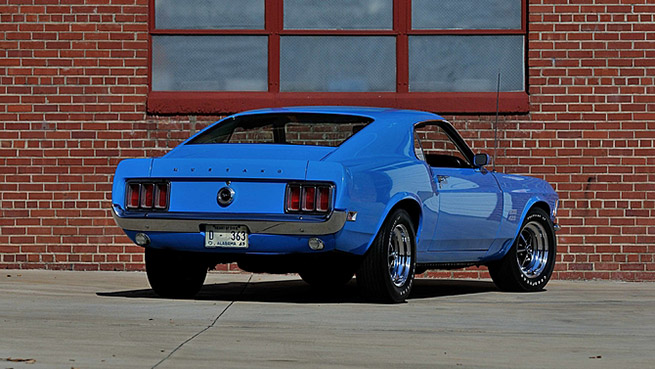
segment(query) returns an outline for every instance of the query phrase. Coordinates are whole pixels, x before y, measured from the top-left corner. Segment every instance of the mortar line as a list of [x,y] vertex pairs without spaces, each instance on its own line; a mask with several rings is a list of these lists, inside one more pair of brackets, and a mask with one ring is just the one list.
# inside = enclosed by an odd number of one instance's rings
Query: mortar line
[[150,369],[154,369],[167,360],[177,351],[181,348],[186,344],[194,339],[211,328],[215,326],[218,321],[237,300],[242,296],[246,289],[252,278],[253,274],[250,274],[249,278],[241,290],[237,298],[230,302],[218,315],[213,321],[210,325],[204,328],[192,336],[181,343],[166,356],[153,366]]

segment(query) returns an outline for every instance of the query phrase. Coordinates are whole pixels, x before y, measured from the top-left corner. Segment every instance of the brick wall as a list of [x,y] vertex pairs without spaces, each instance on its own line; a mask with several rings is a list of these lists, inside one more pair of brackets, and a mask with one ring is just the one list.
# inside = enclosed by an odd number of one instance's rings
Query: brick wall
[[[112,172],[121,158],[160,155],[217,117],[156,117],[145,114],[147,91],[147,0],[0,0],[0,268],[23,268],[129,270],[142,268],[142,249],[131,244],[110,218],[109,207]],[[559,252],[556,277],[637,280],[655,280],[655,234],[654,207],[655,119],[655,0],[529,0],[529,73],[531,112],[523,116],[500,116],[499,131],[498,170],[536,176],[551,182],[561,196],[559,220],[564,229],[558,234]],[[448,116],[478,150],[493,151],[493,136],[491,116]],[[483,268],[460,271],[427,273],[439,277],[487,275]]]

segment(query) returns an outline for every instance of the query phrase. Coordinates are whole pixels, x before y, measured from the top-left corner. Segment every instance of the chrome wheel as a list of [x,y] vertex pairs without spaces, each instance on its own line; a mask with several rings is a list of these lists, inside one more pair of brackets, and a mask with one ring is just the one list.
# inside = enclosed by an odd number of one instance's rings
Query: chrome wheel
[[412,242],[410,234],[405,225],[400,223],[395,225],[390,235],[388,247],[388,265],[389,275],[393,284],[397,287],[402,287],[409,277],[411,269],[412,253]]
[[535,221],[531,221],[522,228],[516,247],[516,259],[521,272],[524,276],[531,279],[540,277],[548,264],[550,249],[550,244],[548,235],[545,228],[540,222]]

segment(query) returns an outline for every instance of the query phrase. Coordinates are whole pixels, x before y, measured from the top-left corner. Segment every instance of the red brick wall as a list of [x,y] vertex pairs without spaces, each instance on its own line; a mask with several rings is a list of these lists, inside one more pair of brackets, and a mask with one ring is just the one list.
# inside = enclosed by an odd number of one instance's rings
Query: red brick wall
[[[0,268],[99,269],[142,269],[142,249],[131,245],[112,221],[109,211],[111,179],[115,166],[121,158],[159,155],[217,117],[155,117],[145,114],[147,91],[147,0],[0,0]],[[561,196],[558,266],[555,277],[642,280],[655,280],[655,234],[654,207],[655,119],[655,0],[529,0],[529,75],[531,110],[527,115],[500,117],[499,131],[498,170],[546,178]],[[479,150],[493,148],[492,116],[449,116]],[[485,275],[484,268],[458,272],[428,272],[441,277]]]

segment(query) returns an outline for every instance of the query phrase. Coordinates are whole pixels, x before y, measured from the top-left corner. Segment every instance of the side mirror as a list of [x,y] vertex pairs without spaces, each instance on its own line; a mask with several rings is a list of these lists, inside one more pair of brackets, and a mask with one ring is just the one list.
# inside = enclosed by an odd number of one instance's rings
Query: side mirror
[[475,168],[480,168],[488,164],[489,160],[489,155],[484,153],[482,153],[474,155],[473,162]]

